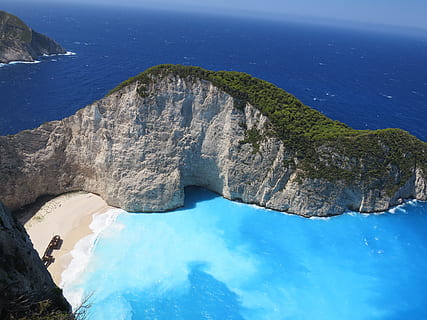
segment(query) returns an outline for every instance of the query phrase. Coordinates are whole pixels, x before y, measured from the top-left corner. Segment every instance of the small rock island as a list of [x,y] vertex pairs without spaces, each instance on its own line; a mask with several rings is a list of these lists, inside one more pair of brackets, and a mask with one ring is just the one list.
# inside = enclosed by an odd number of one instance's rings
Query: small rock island
[[56,42],[48,37],[33,30],[25,24],[22,20],[15,16],[4,11],[0,11],[0,63],[7,63],[15,61],[33,62],[38,56],[56,54],[65,54],[67,51]]

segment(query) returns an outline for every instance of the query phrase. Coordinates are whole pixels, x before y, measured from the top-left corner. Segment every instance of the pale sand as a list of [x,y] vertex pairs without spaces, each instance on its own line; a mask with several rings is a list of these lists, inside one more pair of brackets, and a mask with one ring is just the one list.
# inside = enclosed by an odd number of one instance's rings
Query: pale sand
[[78,241],[84,237],[92,233],[92,231],[89,227],[94,214],[103,213],[111,209],[101,197],[93,194],[81,192],[75,192],[62,195],[51,200],[44,204],[40,209],[24,226],[30,237],[37,252],[42,257],[50,241],[54,235],[59,235],[63,241],[61,248],[58,250],[53,250],[53,256],[56,260],[47,268],[55,283],[59,286],[61,283],[61,275],[70,262],[71,258],[70,252]]

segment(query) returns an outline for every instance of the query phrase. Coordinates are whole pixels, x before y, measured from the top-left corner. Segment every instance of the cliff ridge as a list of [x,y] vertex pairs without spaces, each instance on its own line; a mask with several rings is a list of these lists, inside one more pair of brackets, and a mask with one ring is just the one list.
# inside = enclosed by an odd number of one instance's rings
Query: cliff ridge
[[3,182],[0,186],[1,201],[14,210],[42,195],[55,195],[71,191],[82,190],[98,194],[110,204],[131,211],[166,211],[182,206],[184,202],[184,187],[189,186],[203,186],[228,198],[305,216],[327,216],[340,214],[347,210],[366,212],[384,211],[408,198],[427,200],[426,172],[427,144],[399,129],[370,130],[358,131],[331,119],[304,105],[293,96],[269,83],[238,72],[215,72],[193,67],[163,65],[152,68],[120,85],[104,98],[80,110],[74,115],[59,121],[48,122],[36,129],[23,131],[15,135],[0,137],[0,174]]

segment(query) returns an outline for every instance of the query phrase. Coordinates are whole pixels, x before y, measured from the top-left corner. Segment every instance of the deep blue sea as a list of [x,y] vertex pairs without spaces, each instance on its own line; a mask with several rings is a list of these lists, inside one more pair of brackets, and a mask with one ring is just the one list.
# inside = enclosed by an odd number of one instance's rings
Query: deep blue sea
[[[76,305],[83,296],[92,295],[89,320],[192,319],[427,319],[427,203],[413,201],[380,215],[347,214],[329,219],[306,219],[228,201],[205,190],[187,189],[186,208],[165,214],[130,214],[117,209],[96,217],[93,225],[94,235],[81,241],[73,252],[74,260],[65,273],[64,293]],[[427,142],[427,37],[403,36],[382,33],[259,20],[145,10],[101,7],[4,3],[0,9],[16,14],[36,30],[52,37],[75,55],[40,58],[40,63],[0,66],[0,134],[12,134],[24,129],[33,128],[46,121],[60,119],[102,97],[120,82],[154,65],[165,63],[196,65],[209,69],[243,71],[272,82],[328,116],[362,130],[399,126]]]

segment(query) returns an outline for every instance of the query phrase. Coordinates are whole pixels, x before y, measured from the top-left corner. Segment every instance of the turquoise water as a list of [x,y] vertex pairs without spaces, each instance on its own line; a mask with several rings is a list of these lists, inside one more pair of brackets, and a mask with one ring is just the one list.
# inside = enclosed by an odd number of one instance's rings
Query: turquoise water
[[[186,206],[182,209],[162,214],[132,214],[116,210],[98,219],[92,227],[98,230],[98,236],[81,242],[74,252],[76,258],[66,274],[65,294],[76,305],[83,296],[92,294],[89,320],[107,319],[271,319],[427,319],[427,257],[426,253],[427,203],[412,201],[381,215],[365,215],[350,213],[327,219],[305,219],[226,200],[206,190],[195,188],[187,190]],[[80,274],[75,270],[77,265],[86,267]],[[91,247],[90,242],[94,243],[90,256],[85,255]]]
[[[129,214],[116,209],[96,218],[92,226],[96,233],[80,242],[73,252],[74,260],[65,275],[64,289],[67,297],[76,305],[83,296],[93,293],[90,320],[105,319],[341,319],[427,319],[427,251],[427,203],[412,202],[383,215],[348,214],[330,219],[309,220],[227,201],[206,191],[192,189],[185,209],[165,214]],[[107,7],[66,5],[61,3],[37,4],[3,1],[2,9],[18,15],[36,30],[52,37],[76,55],[40,58],[41,63],[0,67],[0,134],[10,134],[37,126],[45,121],[63,118],[104,95],[122,81],[156,64],[171,63],[200,66],[208,69],[243,71],[272,82],[294,94],[306,104],[357,129],[403,128],[426,142],[427,52],[427,37],[406,37],[325,27],[200,15]]]

